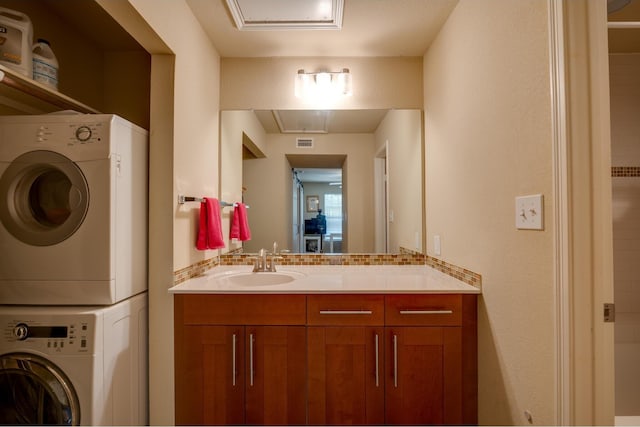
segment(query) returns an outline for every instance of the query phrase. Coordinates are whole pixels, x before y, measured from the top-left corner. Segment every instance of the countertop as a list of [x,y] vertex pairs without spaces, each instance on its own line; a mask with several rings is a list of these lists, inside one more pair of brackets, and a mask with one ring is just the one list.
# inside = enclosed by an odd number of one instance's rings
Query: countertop
[[[220,294],[252,294],[261,293],[268,294],[299,293],[310,294],[333,293],[455,293],[480,294],[481,290],[428,266],[410,265],[403,266],[393,265],[357,266],[294,266],[277,266],[277,273],[282,274],[291,273],[296,279],[286,283],[263,285],[245,285],[233,283],[228,279],[237,273],[246,275],[252,271],[252,266],[219,266],[208,271],[203,275],[188,280],[170,288],[169,292],[175,294],[215,293]],[[269,275],[274,273],[252,273],[256,275]]]

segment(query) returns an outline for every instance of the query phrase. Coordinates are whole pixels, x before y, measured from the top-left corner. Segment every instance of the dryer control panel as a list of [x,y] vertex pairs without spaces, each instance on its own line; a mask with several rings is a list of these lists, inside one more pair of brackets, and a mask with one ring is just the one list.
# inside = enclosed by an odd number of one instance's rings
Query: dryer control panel
[[0,160],[8,161],[25,152],[39,150],[50,150],[63,155],[74,161],[86,161],[104,159],[108,158],[111,151],[115,149],[115,143],[112,139],[112,122],[99,119],[87,120],[92,117],[73,120],[74,115],[64,121],[51,121],[39,123],[4,123],[0,129]]
[[2,336],[0,342],[0,352],[28,350],[34,350],[49,354],[91,354],[94,350],[95,317],[91,315],[79,315],[72,318],[42,315],[23,316],[18,318],[10,315],[0,315],[0,324],[2,328]]

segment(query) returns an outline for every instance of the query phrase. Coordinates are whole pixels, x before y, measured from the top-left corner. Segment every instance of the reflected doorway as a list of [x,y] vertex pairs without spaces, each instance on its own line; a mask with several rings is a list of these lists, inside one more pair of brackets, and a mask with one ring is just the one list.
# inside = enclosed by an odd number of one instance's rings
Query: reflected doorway
[[344,228],[343,180],[342,169],[334,168],[292,168],[293,188],[293,208],[294,217],[293,248],[297,248],[299,253],[343,253]]

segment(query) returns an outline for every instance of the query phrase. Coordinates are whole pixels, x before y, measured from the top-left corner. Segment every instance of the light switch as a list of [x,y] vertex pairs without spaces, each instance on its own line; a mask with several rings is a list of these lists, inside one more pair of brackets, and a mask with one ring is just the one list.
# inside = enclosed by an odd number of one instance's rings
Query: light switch
[[533,195],[516,197],[515,210],[515,218],[516,228],[519,229],[544,230],[543,214],[543,194]]

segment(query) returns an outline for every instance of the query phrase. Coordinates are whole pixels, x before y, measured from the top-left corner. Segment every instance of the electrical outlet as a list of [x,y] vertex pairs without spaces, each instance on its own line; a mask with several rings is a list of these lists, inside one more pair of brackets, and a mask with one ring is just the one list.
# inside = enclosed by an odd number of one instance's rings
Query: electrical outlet
[[440,235],[435,235],[433,236],[434,252],[434,256],[440,256],[441,254],[441,240]]
[[516,197],[515,202],[515,223],[517,229],[544,230],[543,213],[543,194],[538,194],[534,195]]

